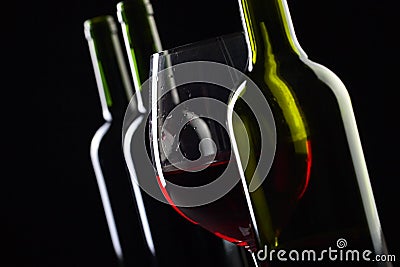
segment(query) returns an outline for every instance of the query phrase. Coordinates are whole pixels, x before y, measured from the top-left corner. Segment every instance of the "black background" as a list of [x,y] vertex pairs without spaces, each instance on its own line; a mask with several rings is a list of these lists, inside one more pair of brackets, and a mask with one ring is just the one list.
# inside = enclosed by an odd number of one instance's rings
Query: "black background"
[[[45,112],[39,119],[47,124],[42,128],[33,123],[30,132],[40,132],[40,139],[25,148],[33,152],[32,160],[41,159],[31,175],[16,176],[6,181],[3,194],[5,207],[0,215],[2,228],[0,266],[112,266],[113,254],[96,182],[89,158],[89,146],[91,138],[102,122],[99,100],[87,44],[83,32],[83,20],[99,15],[108,14],[115,15],[117,2],[109,0],[70,0],[33,12],[33,17],[50,16],[45,22],[44,52],[36,66],[40,69],[42,81],[34,90],[42,92],[35,105]],[[392,38],[396,30],[389,20],[393,7],[383,1],[365,0],[330,1],[310,0],[287,0],[298,39],[309,58],[330,68],[342,79],[351,96],[374,192],[384,231],[391,253],[399,255],[397,207],[399,190],[397,186],[399,157],[398,146],[396,91],[398,87],[394,81],[398,77]],[[158,25],[165,48],[241,30],[236,0],[204,0],[200,1],[166,0],[152,0]],[[16,173],[26,168],[24,164],[17,164]],[[25,116],[32,117],[32,112],[28,109]]]

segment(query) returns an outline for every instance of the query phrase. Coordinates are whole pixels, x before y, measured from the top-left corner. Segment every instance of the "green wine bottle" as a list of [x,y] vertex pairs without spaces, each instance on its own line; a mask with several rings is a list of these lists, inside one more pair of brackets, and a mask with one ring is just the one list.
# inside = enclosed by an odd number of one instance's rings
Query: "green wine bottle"
[[[260,163],[260,140],[267,140],[268,136],[261,136],[259,129],[262,125],[251,112],[251,108],[240,97],[235,104],[235,110],[240,116],[245,125],[250,141],[250,155],[245,172],[248,201],[252,215],[254,230],[258,237],[258,248],[253,248],[255,255],[261,256],[265,247],[269,249],[296,249],[301,255],[301,249],[315,249],[319,258],[318,252],[332,248],[337,250],[346,249],[339,241],[358,251],[362,266],[391,266],[389,262],[381,263],[363,260],[360,256],[364,250],[369,250],[374,255],[388,253],[371,186],[349,94],[341,80],[329,69],[310,60],[297,41],[286,0],[238,0],[245,38],[248,58],[248,64],[245,72],[259,88],[268,102],[274,118],[276,130],[276,149],[275,156],[267,176],[259,187],[252,186],[251,179],[259,174],[256,167]],[[353,266],[354,261],[332,261],[322,255],[322,262],[338,266]],[[237,147],[240,155],[242,135],[238,129],[234,129]],[[274,255],[274,261],[267,257],[272,267],[289,264],[278,260]],[[308,266],[310,262],[291,261],[289,266]],[[245,97],[248,92],[244,89],[240,96]]]
[[117,25],[111,15],[101,15],[84,21],[84,32],[87,40],[98,90],[104,122],[93,136],[90,147],[90,156],[97,182],[112,243],[119,266],[133,266],[139,261],[145,266],[151,266],[153,256],[150,250],[145,246],[138,214],[134,205],[135,201],[132,194],[129,176],[127,175],[122,152],[120,148],[122,121],[128,102],[133,93],[133,88],[119,38]]

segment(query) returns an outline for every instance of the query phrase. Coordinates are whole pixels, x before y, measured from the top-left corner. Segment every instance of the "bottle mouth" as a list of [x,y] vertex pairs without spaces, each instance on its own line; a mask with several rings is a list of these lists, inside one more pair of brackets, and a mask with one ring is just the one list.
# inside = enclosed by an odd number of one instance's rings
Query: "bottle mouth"
[[[144,7],[146,16],[150,16],[151,18],[154,14],[154,11],[152,5],[149,0],[137,0],[135,1],[124,1],[118,2],[116,6],[117,8],[117,14],[118,20],[121,24],[122,23],[126,21],[126,19],[123,14],[123,13],[130,12],[134,12],[134,10],[143,9]],[[128,11],[128,10],[132,10],[133,11]]]
[[85,36],[88,40],[92,39],[92,35],[96,33],[98,31],[104,32],[105,30],[109,30],[111,34],[117,32],[117,27],[114,18],[110,15],[100,15],[102,16],[98,16],[85,20],[84,23],[84,28]]

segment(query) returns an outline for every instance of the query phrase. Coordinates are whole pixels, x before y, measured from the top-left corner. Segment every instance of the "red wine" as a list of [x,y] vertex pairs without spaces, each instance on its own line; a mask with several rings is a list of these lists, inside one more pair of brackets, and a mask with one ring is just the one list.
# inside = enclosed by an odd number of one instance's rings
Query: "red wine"
[[[218,236],[224,239],[234,243],[240,246],[250,247],[254,247],[254,233],[251,226],[250,217],[246,203],[244,194],[241,183],[237,183],[231,191],[219,199],[211,203],[195,207],[177,207],[174,200],[180,197],[167,187],[162,187],[160,182],[159,182],[164,194],[172,207],[186,219],[195,224],[197,224]],[[221,161],[212,164],[202,171],[196,172],[189,172],[181,170],[173,170],[164,173],[164,179],[177,185],[189,187],[207,184],[220,176],[226,168],[228,161]]]
[[[179,194],[169,187],[163,187],[159,177],[157,177],[160,186],[166,198],[170,204],[181,216],[195,224],[197,224],[221,238],[253,251],[257,251],[257,243],[249,209],[244,192],[242,183],[239,181],[228,193],[217,200],[208,204],[194,207],[178,207],[174,204],[180,200]],[[271,181],[264,184],[262,189],[266,192],[269,214],[268,215],[271,219],[271,224],[266,227],[270,227],[275,239],[290,217],[291,211],[296,205],[298,199],[302,197],[307,187],[311,160],[311,153],[300,156],[289,149],[289,144],[286,147],[278,149],[275,162],[268,177],[266,178]],[[226,160],[220,160],[213,163],[204,170],[195,172],[191,172],[169,167],[163,174],[165,180],[180,186],[191,187],[205,185],[219,178],[226,168],[230,161]],[[239,176],[239,170],[232,174]],[[300,168],[305,170],[299,173]],[[310,143],[307,141],[308,149]]]

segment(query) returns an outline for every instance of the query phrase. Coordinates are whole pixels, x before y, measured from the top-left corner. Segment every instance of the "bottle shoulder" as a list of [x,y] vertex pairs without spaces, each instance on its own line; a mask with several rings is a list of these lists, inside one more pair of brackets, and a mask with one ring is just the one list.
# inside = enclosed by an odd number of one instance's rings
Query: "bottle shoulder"
[[99,148],[100,144],[102,140],[109,130],[109,129],[111,125],[111,121],[105,121],[96,131],[93,136],[91,140],[90,147],[90,151],[91,157],[94,157],[96,154]]
[[326,84],[328,88],[330,88],[333,93],[339,102],[346,102],[346,104],[350,104],[350,97],[347,89],[345,85],[338,75],[327,67],[323,65],[313,61],[306,58],[302,60],[315,74],[319,80]]
[[274,60],[266,58],[261,62],[255,66],[254,71],[245,73],[261,87],[270,87],[269,84],[276,84],[278,81],[282,88],[282,86],[289,89],[294,95],[303,94],[306,90],[309,94],[318,90],[323,90],[326,94],[334,97],[338,102],[342,102],[345,104],[350,104],[350,97],[346,86],[336,73],[327,67],[315,61],[308,59],[307,56],[301,55],[289,55],[287,56],[274,57]]

